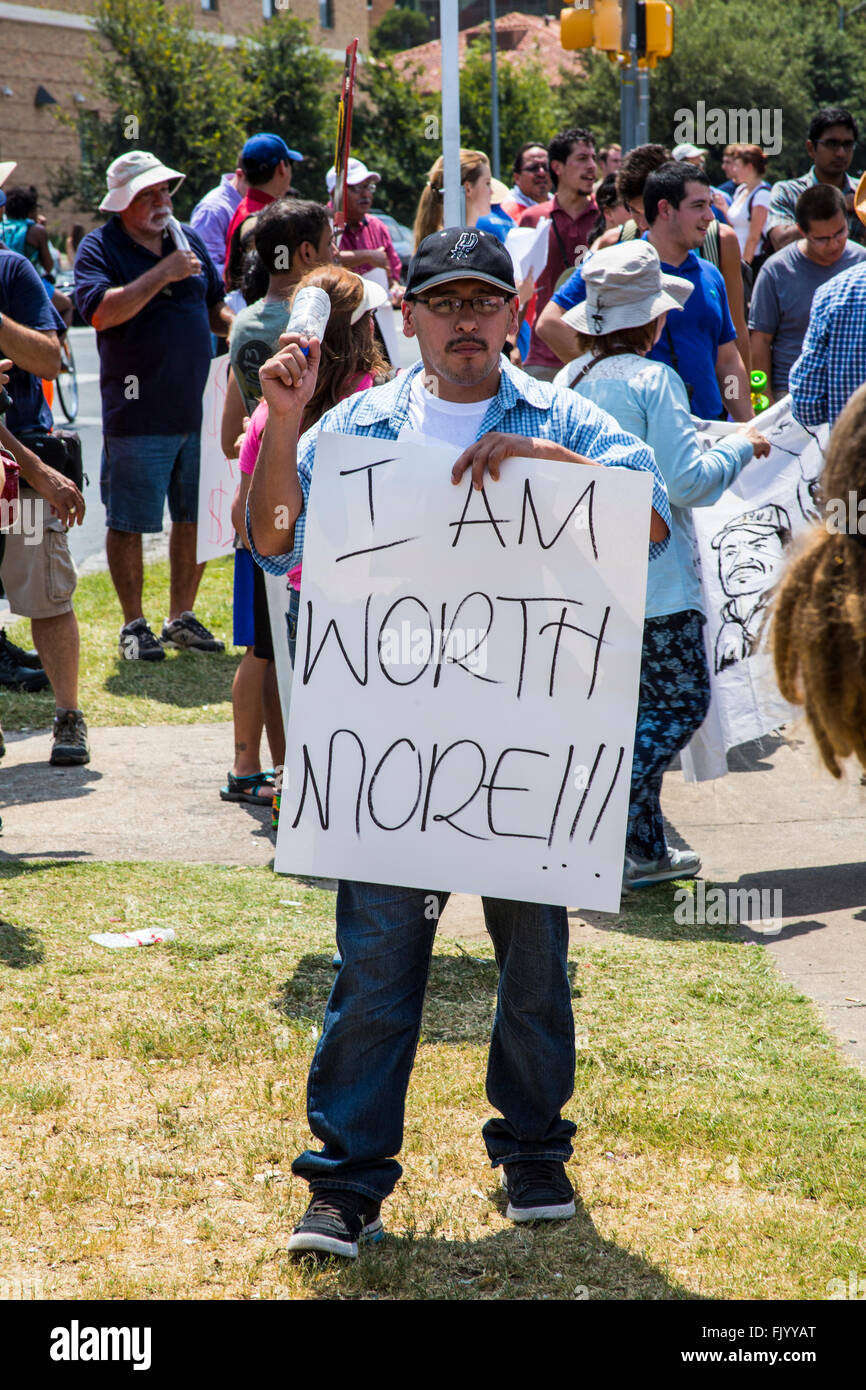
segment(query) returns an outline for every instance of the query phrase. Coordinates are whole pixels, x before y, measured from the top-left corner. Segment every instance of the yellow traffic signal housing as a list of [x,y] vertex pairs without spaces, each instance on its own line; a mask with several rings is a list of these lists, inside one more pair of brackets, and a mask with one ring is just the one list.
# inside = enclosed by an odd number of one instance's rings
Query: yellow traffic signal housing
[[616,53],[624,50],[626,46],[623,41],[623,31],[624,17],[620,0],[595,0],[593,11],[593,48],[597,50]]
[[620,0],[575,0],[574,8],[562,10],[560,18],[562,47],[569,50],[590,48],[616,55],[622,50],[623,13]]
[[655,66],[655,60],[671,56],[673,49],[673,7],[662,0],[639,0],[638,9],[638,56],[647,59],[651,66]]
[[593,14],[591,8],[587,7],[563,9],[560,16],[561,36],[561,46],[567,50],[575,50],[593,47]]

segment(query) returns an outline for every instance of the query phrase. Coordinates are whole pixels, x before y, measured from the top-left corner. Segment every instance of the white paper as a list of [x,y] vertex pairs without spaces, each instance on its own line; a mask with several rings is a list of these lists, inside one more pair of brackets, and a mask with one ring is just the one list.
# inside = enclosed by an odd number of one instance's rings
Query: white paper
[[265,579],[269,616],[276,671],[284,728],[288,723],[293,674],[288,642],[288,621],[291,590],[286,576],[276,576],[266,572]]
[[174,940],[175,936],[174,930],[170,928],[144,928],[122,933],[94,933],[89,935],[89,939],[95,943],[111,949],[119,949],[156,944]]
[[[375,317],[383,338],[390,359],[394,367],[400,365],[400,353],[399,342],[394,322],[394,311],[389,298],[387,302],[375,311]],[[378,284],[388,292],[389,286],[388,277],[384,270],[377,268],[372,268],[362,277]]]
[[239,481],[240,471],[237,459],[226,459],[221,442],[221,426],[230,360],[227,354],[212,360],[203,395],[203,421],[201,435],[201,457],[198,502],[196,560],[200,563],[231,553],[235,534],[231,519],[231,504]]
[[529,276],[537,281],[547,264],[550,218],[541,217],[536,227],[514,227],[506,233],[505,246],[511,257],[517,285]]
[[454,448],[320,433],[306,523],[300,619],[275,867],[279,871],[612,910],[619,906],[641,651],[651,500],[651,477],[628,470],[511,458],[481,493],[450,482]]
[[[764,736],[800,715],[779,693],[768,643],[768,610],[793,538],[812,524],[818,515],[813,491],[822,467],[829,427],[805,428],[793,419],[788,395],[754,421],[772,444],[769,456],[749,462],[734,483],[712,507],[693,509],[705,613],[704,639],[711,679],[712,702],[707,718],[681,754],[681,766],[687,781],[703,781],[724,775],[727,770],[726,750]],[[704,447],[710,447],[720,431],[696,420]]]

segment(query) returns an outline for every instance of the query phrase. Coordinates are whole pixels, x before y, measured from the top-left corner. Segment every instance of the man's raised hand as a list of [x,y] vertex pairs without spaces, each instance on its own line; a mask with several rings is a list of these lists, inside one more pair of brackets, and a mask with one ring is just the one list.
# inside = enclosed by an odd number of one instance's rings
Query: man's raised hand
[[[316,386],[320,357],[320,344],[318,339],[293,333],[280,335],[280,351],[265,362],[258,372],[264,398],[272,415],[283,417],[300,417],[312,396]],[[302,351],[303,345],[308,347],[308,356]]]
[[162,260],[161,265],[167,281],[172,283],[201,273],[202,269],[201,263],[192,251],[177,249]]

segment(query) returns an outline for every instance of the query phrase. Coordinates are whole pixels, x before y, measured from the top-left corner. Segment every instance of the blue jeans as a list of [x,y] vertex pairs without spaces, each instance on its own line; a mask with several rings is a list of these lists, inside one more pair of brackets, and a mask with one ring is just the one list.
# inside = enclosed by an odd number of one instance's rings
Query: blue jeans
[[100,480],[101,498],[106,510],[108,528],[131,533],[158,533],[162,531],[164,507],[167,498],[171,520],[178,523],[197,523],[200,461],[200,432],[169,435],[104,436]]
[[[292,1170],[314,1188],[349,1188],[380,1202],[390,1194],[403,1170],[394,1157],[402,1146],[405,1098],[418,1040],[437,915],[444,907],[449,894],[341,880],[337,900],[337,945],[342,959],[326,1009],[323,1030],[310,1071],[307,1100],[310,1128],[324,1148],[306,1151],[295,1160]],[[576,1125],[561,1118],[561,1109],[573,1092],[575,1060],[574,1027],[567,967],[568,928],[565,908],[484,898],[484,913],[500,972],[497,1002],[489,1052],[486,1089],[488,1099],[503,1117],[489,1119],[482,1131],[492,1166],[528,1158],[568,1160]]]

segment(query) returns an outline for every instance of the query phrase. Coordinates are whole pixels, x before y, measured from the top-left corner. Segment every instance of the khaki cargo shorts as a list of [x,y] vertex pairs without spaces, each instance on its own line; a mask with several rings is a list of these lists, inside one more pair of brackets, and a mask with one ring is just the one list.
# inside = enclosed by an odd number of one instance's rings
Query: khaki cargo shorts
[[[4,533],[5,549],[0,566],[0,577],[13,613],[28,618],[43,619],[61,615],[73,609],[72,597],[77,583],[77,572],[70,551],[65,527],[51,512],[48,504],[23,482],[20,488],[21,510],[20,528]],[[36,536],[41,536],[39,543],[35,543]]]

